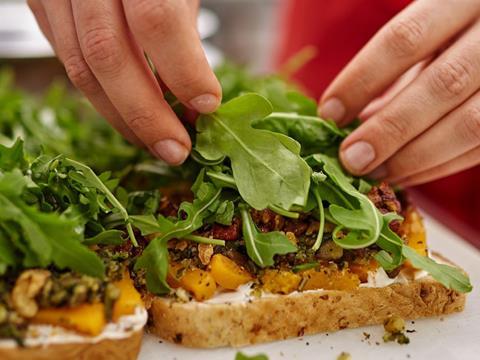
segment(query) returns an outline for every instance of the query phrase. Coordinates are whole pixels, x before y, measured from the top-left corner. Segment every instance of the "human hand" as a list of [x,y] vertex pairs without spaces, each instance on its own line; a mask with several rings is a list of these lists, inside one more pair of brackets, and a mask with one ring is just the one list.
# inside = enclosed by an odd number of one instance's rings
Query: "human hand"
[[161,86],[157,81],[144,56],[144,51],[154,64],[162,83],[187,107],[201,113],[213,112],[221,103],[221,88],[205,57],[196,28],[196,19],[199,0],[27,0],[40,27],[62,62],[72,83],[81,90],[101,114],[107,118],[111,125],[133,143],[147,147],[153,154],[171,164],[181,164],[186,158],[191,148],[190,136],[163,97]]
[[[345,125],[361,112],[371,116],[344,141],[340,150],[340,157],[345,168],[356,175],[370,174],[376,178],[383,178],[404,185],[414,185],[430,181],[480,164],[480,2],[475,0],[423,0],[415,2],[384,26],[346,67],[332,83],[321,98],[319,112],[323,117],[332,118],[341,125]],[[377,97],[386,93],[385,97],[379,101]]]

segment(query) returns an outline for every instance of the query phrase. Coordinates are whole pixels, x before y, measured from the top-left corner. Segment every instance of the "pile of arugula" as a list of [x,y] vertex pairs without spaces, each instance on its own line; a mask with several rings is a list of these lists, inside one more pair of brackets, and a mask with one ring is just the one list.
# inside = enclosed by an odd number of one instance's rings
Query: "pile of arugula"
[[8,269],[54,266],[59,269],[67,268],[91,276],[104,277],[105,269],[102,259],[87,246],[98,244],[121,244],[123,231],[108,229],[108,215],[118,213],[132,242],[136,241],[127,211],[110,191],[117,186],[117,180],[110,179],[110,173],[104,173],[98,176],[87,166],[61,155],[57,156],[40,155],[31,161],[25,155],[22,140],[18,139],[11,147],[0,145],[0,240],[0,274],[4,274]]
[[115,132],[90,105],[85,99],[75,94],[68,93],[67,88],[59,82],[54,84],[47,90],[42,98],[36,98],[14,87],[13,73],[7,69],[0,69],[0,144],[10,145],[20,136],[25,142],[25,147],[28,153],[35,154],[41,153],[54,156],[62,154],[88,165],[97,171],[107,171],[122,170],[127,166],[136,162],[141,156],[141,151],[127,144],[120,135]]
[[[144,156],[128,145],[87,109],[88,116],[82,116],[83,106],[54,87],[47,99],[39,103],[11,88],[8,72],[0,73],[0,145],[0,219],[0,275],[10,269],[53,266],[99,277],[104,275],[104,264],[97,254],[88,248],[95,244],[120,244],[128,239],[136,246],[136,241],[132,226],[142,233],[153,237],[136,261],[135,269],[145,271],[148,290],[155,294],[167,294],[170,290],[166,280],[168,268],[168,240],[175,238],[223,246],[225,241],[198,236],[195,232],[206,224],[215,223],[230,225],[234,216],[242,218],[242,230],[248,256],[261,268],[274,265],[274,256],[298,251],[282,232],[260,233],[250,215],[250,209],[269,209],[285,217],[298,218],[302,212],[311,212],[319,217],[320,227],[313,250],[320,249],[326,220],[336,226],[331,238],[344,249],[364,248],[376,244],[380,249],[375,258],[385,270],[393,270],[408,259],[415,267],[425,270],[447,287],[463,292],[472,291],[469,279],[458,269],[440,264],[419,255],[389,229],[390,221],[402,219],[396,214],[382,214],[366,196],[371,186],[367,181],[346,175],[337,159],[338,146],[352,129],[340,129],[332,122],[317,118],[315,102],[278,77],[272,76],[256,78],[239,69],[226,66],[217,71],[227,101],[213,114],[199,116],[191,161],[176,171],[152,161],[138,163]],[[194,201],[181,203],[177,218],[156,215],[159,195],[155,189],[138,189],[136,179],[127,176],[134,169],[162,175],[196,174],[192,189]],[[116,170],[120,179],[113,179],[111,172],[104,172],[97,176],[92,168],[97,171]],[[78,117],[84,119],[80,124],[76,121]]]

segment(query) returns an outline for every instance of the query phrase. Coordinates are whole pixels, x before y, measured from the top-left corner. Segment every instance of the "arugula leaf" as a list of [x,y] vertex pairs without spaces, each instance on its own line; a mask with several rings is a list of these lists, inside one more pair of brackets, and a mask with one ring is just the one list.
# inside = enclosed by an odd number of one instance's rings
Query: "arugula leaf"
[[317,251],[320,247],[323,239],[325,220],[325,216],[324,209],[321,196],[317,186],[316,185],[312,185],[312,192],[317,202],[318,207],[319,211],[319,228],[316,240],[313,246],[312,245],[312,250]]
[[0,231],[0,275],[4,274],[9,266],[13,267],[17,265],[17,257],[15,253],[16,249],[14,245],[7,239],[3,231]]
[[23,148],[23,140],[17,138],[15,142],[10,148],[0,144],[0,169],[4,171],[9,171],[15,169],[25,170],[28,165],[25,159]]
[[[161,235],[162,230],[165,231],[170,231],[175,225],[167,219],[160,216],[158,220],[152,215],[132,215],[131,218],[134,226],[140,230],[143,235],[147,235],[156,234]],[[196,235],[190,234],[186,235],[182,236],[182,239],[193,241],[199,243],[209,244],[216,245],[225,246],[225,240],[214,239]]]
[[157,210],[159,205],[160,197],[160,193],[156,190],[151,191],[137,191],[128,193],[128,203],[126,206],[127,212],[130,214],[154,214]]
[[134,246],[138,246],[135,236],[133,232],[132,227],[129,221],[129,215],[127,211],[124,207],[111,192],[109,188],[104,184],[100,178],[96,176],[92,169],[85,165],[76,161],[71,159],[66,158],[63,159],[63,163],[68,166],[71,166],[78,170],[82,172],[83,179],[76,177],[77,181],[82,181],[86,185],[97,189],[106,196],[106,197],[114,207],[121,215],[125,222],[125,225],[130,238]]
[[283,233],[276,231],[265,233],[259,232],[249,213],[248,208],[244,205],[240,205],[240,211],[242,219],[242,230],[244,239],[249,257],[261,268],[274,265],[274,256],[278,254],[285,254],[297,251],[297,247],[291,243]]
[[134,221],[141,220],[145,223],[142,224],[143,230],[157,232],[161,233],[158,237],[151,241],[138,259],[135,265],[135,270],[144,269],[146,272],[147,289],[157,295],[168,293],[169,288],[166,282],[166,277],[168,266],[168,252],[166,247],[168,240],[175,238],[181,238],[189,235],[203,225],[204,219],[211,215],[209,208],[219,197],[221,193],[221,189],[217,189],[214,185],[210,183],[203,182],[198,184],[197,197],[191,204],[186,202],[182,203],[179,210],[180,218],[174,223],[160,215],[157,221],[157,226],[145,222],[146,217],[132,217]]
[[363,194],[366,194],[371,190],[372,186],[370,183],[365,180],[361,178],[359,178],[357,179],[358,185],[358,191]]
[[19,169],[14,169],[10,172],[6,172],[2,173],[0,171],[0,192],[9,196],[20,196],[29,182],[28,180]]
[[383,215],[384,222],[380,236],[376,243],[383,250],[375,255],[375,258],[384,269],[388,271],[395,269],[403,263],[404,259],[402,251],[404,244],[401,238],[394,232],[390,228],[389,224],[395,220],[403,220],[402,217],[394,213],[388,213]]
[[55,214],[40,213],[34,208],[24,209],[26,213],[35,218],[36,221],[47,237],[50,242],[52,250],[52,259],[54,264],[61,269],[68,268],[84,274],[99,278],[103,277],[105,270],[103,262],[96,253],[90,250],[80,242],[81,238],[77,231],[77,224],[75,221],[63,219]]
[[412,264],[416,268],[425,270],[436,280],[448,288],[464,293],[472,291],[473,288],[467,275],[464,274],[460,269],[444,264],[439,264],[430,258],[418,254],[415,250],[408,246],[403,246],[402,253]]
[[299,113],[297,114],[315,116],[317,112],[317,105],[316,101],[301,93],[294,84],[288,82],[282,77],[276,75],[258,76],[253,75],[243,68],[230,63],[226,63],[216,68],[215,72],[222,86],[223,97],[223,101],[226,102],[240,95],[247,93],[257,93],[268,99],[272,104],[274,111],[289,112]]
[[95,245],[121,245],[124,241],[122,237],[123,231],[117,230],[108,230],[101,232],[95,236],[84,240],[83,244],[88,246]]
[[[365,195],[361,193],[353,186],[349,177],[344,174],[338,161],[328,156],[320,154],[314,154],[308,158],[308,162],[313,166],[320,165],[323,171],[328,177],[322,184],[335,192],[335,196],[327,195],[330,203],[329,209],[329,213],[338,225],[336,229],[333,233],[333,240],[340,246],[347,249],[363,248],[375,243],[379,237],[383,226],[383,218],[373,203]],[[348,233],[342,237],[337,236],[342,229],[348,229]]]
[[[152,234],[161,232],[162,229],[161,222],[155,218],[154,214],[150,214],[146,215],[132,215],[131,218],[132,223],[136,228],[140,230],[142,236],[150,235]],[[174,225],[170,224],[168,230]],[[164,218],[161,215],[159,218],[160,219]],[[164,219],[168,222],[169,220]]]
[[346,132],[338,128],[334,122],[330,120],[324,120],[315,116],[305,116],[292,113],[281,113],[275,112],[264,118],[255,120],[252,124],[255,128],[267,130],[283,134],[297,140],[301,144],[302,150],[302,155],[306,155],[321,152],[327,151],[333,147],[338,147],[339,143],[347,136]]
[[29,246],[35,255],[38,262],[35,265],[30,263],[35,260],[30,258],[28,262],[30,266],[34,265],[45,267],[52,261],[59,269],[68,268],[89,275],[101,278],[104,274],[104,265],[102,261],[95,253],[91,251],[80,242],[81,236],[76,230],[77,222],[65,218],[54,213],[43,213],[33,207],[28,206],[22,203],[19,198],[9,198],[4,194],[0,194],[0,206],[2,209],[0,216],[1,221],[9,221],[17,224],[21,227],[23,235]]
[[226,225],[226,226],[231,225],[234,214],[235,208],[233,201],[229,200],[222,200],[224,201],[220,201],[218,206],[216,209],[214,214],[210,217],[208,221],[211,222],[215,222],[219,224]]
[[144,250],[141,256],[136,261],[134,270],[145,269],[146,282],[148,290],[152,293],[158,295],[169,294],[170,288],[166,280],[168,269],[168,253],[167,244],[170,237],[165,234],[152,240]]
[[221,106],[216,113],[200,116],[197,122],[197,138],[196,149],[206,160],[214,160],[227,156],[231,162],[234,179],[239,192],[243,199],[255,209],[263,209],[272,204],[288,210],[294,205],[304,206],[307,199],[310,180],[310,169],[298,153],[292,151],[291,142],[286,146],[284,141],[280,140],[278,136],[269,131],[251,128],[251,124],[253,120],[262,118],[271,113],[271,104],[264,98],[255,94],[248,94],[237,98]]

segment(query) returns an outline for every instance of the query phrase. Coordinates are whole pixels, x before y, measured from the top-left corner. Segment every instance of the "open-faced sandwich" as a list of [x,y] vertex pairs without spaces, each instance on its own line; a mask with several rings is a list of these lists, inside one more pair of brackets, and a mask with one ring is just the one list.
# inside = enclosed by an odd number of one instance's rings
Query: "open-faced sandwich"
[[145,271],[147,291],[158,296],[151,300],[150,313],[153,332],[161,337],[184,345],[198,347],[237,346],[359,326],[382,323],[393,315],[408,319],[446,314],[463,310],[466,293],[471,289],[468,276],[441,257],[428,252],[422,218],[401,192],[395,192],[387,183],[375,183],[345,174],[337,158],[338,145],[348,131],[339,129],[332,123],[310,115],[272,111],[272,104],[265,98],[256,94],[245,94],[226,103],[214,114],[198,118],[194,160],[203,165],[192,188],[193,201],[178,202],[179,195],[163,198],[158,216],[133,216],[133,222],[150,241],[136,262],[136,269]]
[[114,185],[105,174],[99,179],[88,166],[61,156],[53,157],[43,155],[31,160],[25,158],[22,140],[18,140],[10,147],[0,145],[0,359],[135,359],[139,351],[147,314],[139,292],[135,289],[134,281],[130,276],[128,255],[118,250],[127,241],[136,241],[130,225],[124,226],[132,236],[129,240],[124,239],[122,230],[105,230],[107,216],[118,216],[125,218],[126,211],[109,190]]
[[[54,90],[41,109],[19,108],[4,113],[0,122],[1,134],[12,141],[20,132],[29,150],[43,155],[26,160],[20,139],[12,145],[0,147],[0,358],[60,357],[69,358],[134,357],[137,353],[147,308],[151,332],[167,340],[193,347],[237,346],[384,322],[392,316],[410,319],[462,311],[471,285],[464,271],[428,250],[422,218],[403,192],[385,183],[350,176],[343,170],[337,156],[340,143],[352,129],[339,129],[333,122],[317,118],[315,102],[290,87],[280,77],[252,78],[240,70],[225,66],[218,72],[224,91],[225,102],[216,113],[198,117],[191,160],[178,169],[170,168],[133,150],[95,120],[78,126],[75,117],[81,113]],[[97,176],[89,167],[99,171],[112,169],[116,180],[108,172]],[[173,98],[174,110],[181,116],[182,108]]]

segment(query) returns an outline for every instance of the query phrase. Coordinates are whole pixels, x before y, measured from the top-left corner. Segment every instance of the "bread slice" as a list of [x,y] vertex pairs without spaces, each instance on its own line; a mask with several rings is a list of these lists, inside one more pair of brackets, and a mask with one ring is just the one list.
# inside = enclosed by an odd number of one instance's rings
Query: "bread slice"
[[29,325],[28,334],[25,347],[20,347],[12,340],[0,340],[0,360],[50,360],[54,359],[71,360],[103,360],[111,359],[132,360],[136,359],[140,350],[143,334],[143,328],[147,320],[146,310],[140,308],[135,314],[124,317],[126,321],[119,320],[119,324],[109,324],[103,333],[96,337],[82,336],[61,328],[42,325]]
[[285,295],[270,295],[243,301],[236,301],[220,303],[210,303],[192,302],[182,303],[166,298],[157,297],[152,302],[150,309],[151,332],[164,339],[190,347],[209,348],[228,346],[238,347],[256,343],[273,341],[322,332],[330,332],[346,328],[355,328],[368,325],[381,324],[390,316],[394,314],[406,319],[413,319],[450,314],[464,309],[466,295],[453,290],[449,290],[428,275],[420,279],[403,283],[397,283],[383,287],[361,287],[353,291],[315,290]]

